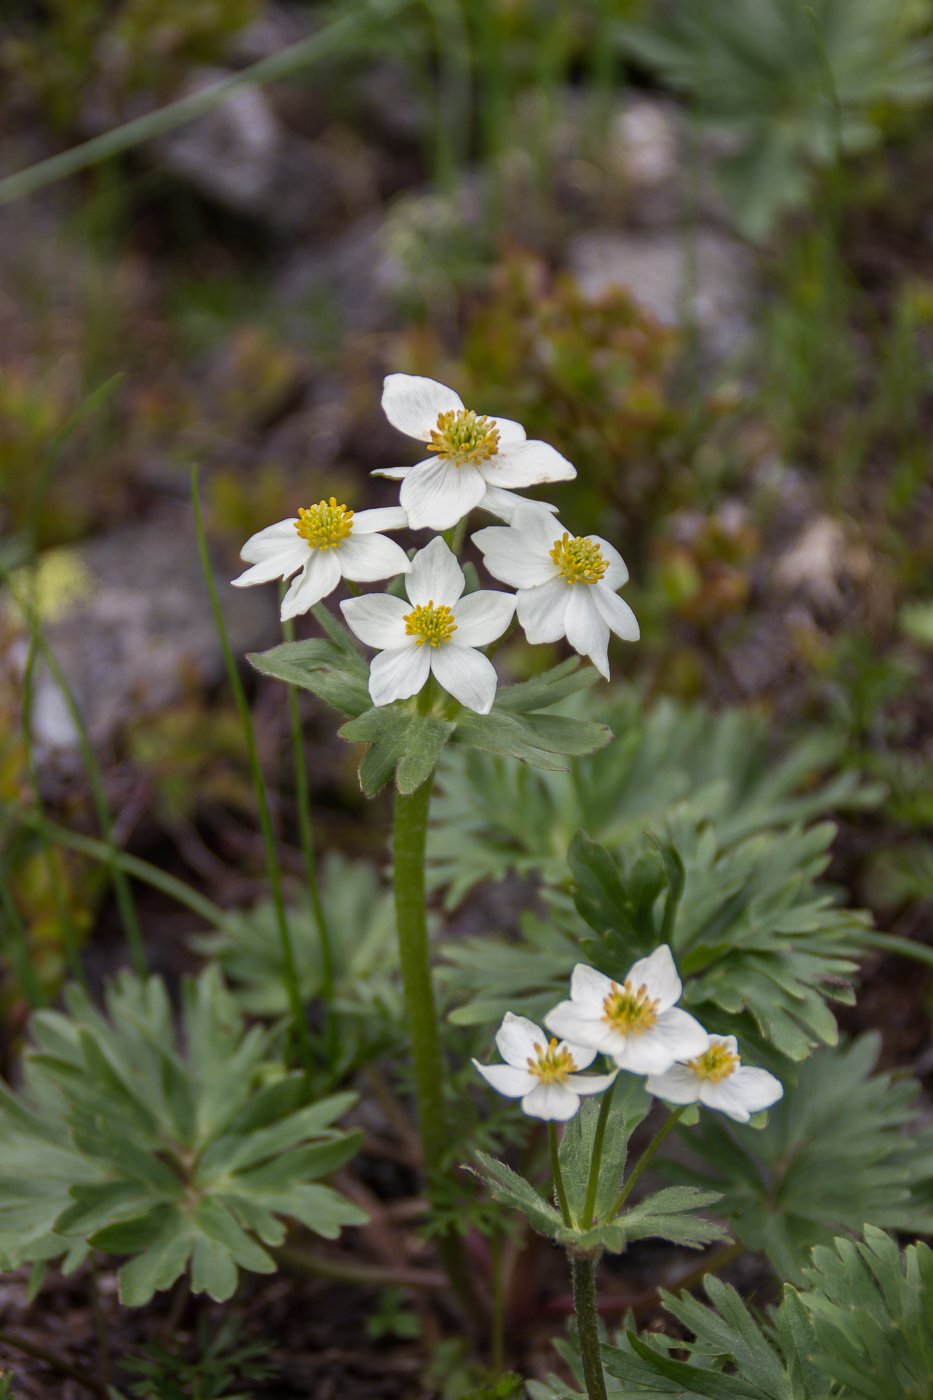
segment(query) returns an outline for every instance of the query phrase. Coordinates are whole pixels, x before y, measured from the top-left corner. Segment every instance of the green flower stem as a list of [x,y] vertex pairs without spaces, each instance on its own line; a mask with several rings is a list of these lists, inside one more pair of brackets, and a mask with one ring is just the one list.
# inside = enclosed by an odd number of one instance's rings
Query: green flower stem
[[458,557],[462,548],[466,532],[468,520],[468,516],[463,516],[449,532],[448,546],[454,555]]
[[551,1170],[554,1188],[556,1193],[564,1225],[572,1228],[573,1221],[569,1206],[561,1170],[559,1156],[559,1147],[556,1126],[553,1121],[549,1121],[547,1127]]
[[[332,940],[319,889],[309,784],[305,761],[298,692],[294,686],[286,686],[293,751],[297,812],[308,894],[320,942],[323,996],[327,1006],[329,1027],[332,1020],[330,1009],[334,997],[335,981]],[[289,620],[283,624],[283,634],[286,642],[294,641],[294,624]]]
[[275,912],[283,965],[282,979],[289,1006],[293,1032],[306,1075],[310,1075],[313,1065],[311,1041],[304,1013],[296,961],[285,908],[280,868],[267,797],[248,702],[232,651],[218,596],[213,570],[209,556],[198,490],[198,471],[196,465],[192,471],[192,499],[199,555],[218,637],[220,641],[226,670],[241,722],[255,794],[269,880]]
[[608,1219],[612,1220],[618,1215],[632,1190],[666,1138],[685,1112],[688,1105],[683,1105],[674,1109],[650,1142],[619,1193],[608,1214]]
[[572,1287],[581,1356],[587,1393],[589,1400],[608,1400],[601,1358],[597,1319],[595,1273],[595,1259],[593,1255],[571,1254]]
[[394,884],[398,942],[409,1035],[411,1042],[415,1091],[425,1169],[428,1176],[440,1168],[449,1143],[444,1102],[444,1070],[431,971],[426,919],[425,860],[428,819],[433,782],[430,778],[411,794],[396,793],[393,847]]
[[603,1094],[599,1115],[594,1136],[591,1160],[581,1228],[585,1230],[590,1228],[593,1224],[603,1148],[617,1078]]
[[31,960],[27,931],[10,892],[6,871],[0,871],[0,911],[4,916],[2,921],[6,935],[4,951],[31,1008],[42,1006],[47,1001]]

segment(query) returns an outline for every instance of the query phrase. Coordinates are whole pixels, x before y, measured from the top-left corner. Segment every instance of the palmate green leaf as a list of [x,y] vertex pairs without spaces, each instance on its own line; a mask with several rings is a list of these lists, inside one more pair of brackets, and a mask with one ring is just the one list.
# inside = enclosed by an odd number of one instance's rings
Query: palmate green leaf
[[[710,1307],[687,1295],[662,1294],[665,1307],[691,1338],[671,1338],[657,1332],[639,1336],[630,1330],[602,1350],[606,1371],[620,1384],[609,1392],[620,1396],[669,1395],[688,1400],[830,1400],[928,1400],[933,1372],[933,1254],[926,1245],[910,1245],[902,1256],[895,1242],[883,1232],[867,1226],[862,1244],[840,1239],[815,1251],[802,1288],[785,1285],[781,1302],[766,1321],[753,1313],[734,1289],[711,1276],[704,1283]],[[688,1352],[688,1361],[673,1358],[672,1350]]]
[[487,1184],[495,1198],[519,1210],[537,1232],[556,1239],[563,1227],[560,1212],[540,1195],[534,1186],[506,1165],[485,1153],[476,1153],[476,1159],[479,1163],[479,1170],[466,1167]]
[[357,716],[372,706],[368,688],[368,667],[363,657],[357,652],[339,647],[331,640],[313,639],[306,641],[283,643],[263,653],[247,654],[247,660],[261,674],[311,692],[341,714]]
[[341,738],[367,745],[359,770],[361,786],[366,796],[372,797],[394,777],[399,791],[408,795],[422,785],[433,772],[442,750],[454,732],[455,722],[432,715],[424,715],[397,704],[383,707],[370,707],[355,719],[344,724],[338,732]]
[[[611,1108],[606,1126],[595,1207],[595,1219],[603,1222],[621,1187],[630,1136],[647,1115],[653,1103],[640,1078],[633,1075],[621,1075],[613,1086]],[[580,1111],[567,1123],[559,1148],[561,1170],[571,1216],[577,1221],[582,1217],[586,1198],[594,1140],[601,1104],[594,1097],[582,1101]]]
[[356,1099],[341,1093],[312,1104],[305,1102],[302,1075],[284,1075],[270,1059],[270,1032],[248,1027],[215,969],[183,985],[182,1030],[177,1034],[164,984],[123,974],[107,991],[105,1013],[96,1010],[82,990],[69,990],[66,1013],[37,1012],[30,1025],[34,1048],[26,1055],[23,1093],[0,1095],[0,1170],[26,1182],[0,1197],[0,1254],[7,1266],[44,1259],[78,1260],[89,1247],[130,1257],[120,1271],[121,1299],[130,1305],[142,1304],[190,1268],[192,1287],[222,1301],[233,1293],[240,1269],[269,1273],[276,1267],[267,1247],[282,1243],[287,1217],[330,1239],[345,1225],[363,1223],[365,1214],[320,1180],[345,1162],[358,1148],[362,1134],[341,1132],[335,1124]]
[[676,1175],[723,1192],[723,1213],[744,1245],[767,1254],[779,1275],[798,1282],[813,1246],[829,1242],[841,1231],[859,1232],[865,1224],[921,1232],[933,1232],[933,1129],[920,1127],[916,1119],[918,1087],[915,1081],[872,1072],[880,1048],[877,1036],[867,1035],[841,1049],[823,1049],[799,1069],[796,1084],[787,1082],[783,1099],[769,1111],[767,1127],[750,1134],[715,1113],[702,1113],[699,1125],[683,1140],[701,1162],[694,1171],[680,1162]]

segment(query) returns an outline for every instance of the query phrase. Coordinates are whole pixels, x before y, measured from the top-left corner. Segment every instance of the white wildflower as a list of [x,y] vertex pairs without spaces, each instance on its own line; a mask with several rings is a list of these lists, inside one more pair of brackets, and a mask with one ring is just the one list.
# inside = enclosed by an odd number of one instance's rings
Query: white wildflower
[[543,512],[522,506],[514,511],[510,525],[481,528],[471,538],[483,554],[486,567],[493,576],[517,589],[517,615],[530,643],[554,642],[565,636],[575,651],[589,658],[604,677],[609,678],[608,645],[610,631],[631,642],[639,638],[639,626],[631,609],[615,592],[626,582],[629,573],[619,553],[605,540],[597,536],[572,537],[557,520]]
[[650,1076],[646,1081],[646,1088],[650,1093],[674,1105],[685,1105],[697,1102],[705,1106],[722,1112],[737,1122],[746,1123],[752,1114],[770,1107],[783,1096],[783,1087],[777,1078],[763,1069],[742,1066],[735,1036],[716,1037],[708,1035],[706,1046],[693,1057],[675,1065],[663,1073]]
[[392,426],[424,443],[433,456],[409,468],[395,468],[373,473],[402,480],[400,499],[412,528],[448,529],[479,505],[507,519],[512,510],[511,493],[516,488],[575,478],[575,468],[553,448],[543,442],[527,440],[523,427],[509,419],[480,415],[466,408],[455,391],[429,378],[396,373],[386,377],[382,405]]
[[252,566],[231,582],[239,588],[297,575],[282,600],[281,617],[283,621],[306,612],[335,589],[342,577],[359,582],[370,582],[409,572],[409,559],[401,546],[378,532],[406,527],[408,522],[401,507],[353,511],[333,498],[299,510],[298,517],[281,521],[252,535],[243,546],[240,557]]
[[612,1084],[617,1074],[588,1075],[576,1073],[591,1064],[597,1051],[548,1037],[534,1022],[507,1012],[496,1037],[496,1044],[505,1063],[501,1065],[484,1065],[474,1060],[475,1067],[496,1090],[507,1097],[521,1098],[523,1111],[531,1117],[555,1121],[566,1121],[578,1111],[581,1096],[602,1092]]
[[443,540],[437,537],[415,555],[405,582],[409,601],[388,595],[368,595],[340,603],[349,627],[366,645],[380,649],[370,668],[369,691],[377,707],[419,693],[432,672],[441,686],[465,707],[483,714],[490,712],[495,697],[497,677],[493,663],[476,648],[489,644],[505,631],[514,613],[514,596],[497,591],[478,591],[463,597],[465,582],[462,569]]
[[702,1052],[708,1044],[708,1033],[689,1013],[675,1006],[683,990],[669,946],[663,945],[646,958],[636,961],[621,984],[583,963],[575,966],[571,979],[571,997],[545,1016],[545,1024],[557,1034],[612,1056],[619,1068],[638,1074],[661,1074],[676,1062]]

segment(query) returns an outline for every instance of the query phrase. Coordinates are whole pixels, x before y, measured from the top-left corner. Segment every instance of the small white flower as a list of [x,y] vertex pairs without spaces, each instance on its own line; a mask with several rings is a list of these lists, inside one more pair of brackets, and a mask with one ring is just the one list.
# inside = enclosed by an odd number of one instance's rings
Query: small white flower
[[514,616],[514,596],[498,591],[479,591],[462,598],[465,583],[463,571],[443,540],[437,537],[414,556],[406,581],[409,602],[390,595],[368,595],[340,603],[349,628],[367,645],[380,649],[370,668],[369,691],[376,707],[419,693],[432,671],[440,685],[465,707],[483,714],[490,712],[495,697],[497,677],[493,663],[476,648],[487,645],[503,633]]
[[718,1037],[708,1036],[706,1047],[694,1057],[646,1080],[646,1088],[652,1094],[676,1105],[684,1105],[698,1102],[707,1107],[718,1110],[740,1123],[747,1122],[752,1114],[770,1107],[783,1096],[783,1087],[777,1078],[765,1070],[742,1066],[735,1036]]
[[578,1111],[581,1096],[602,1092],[612,1084],[618,1072],[600,1075],[586,1075],[575,1072],[590,1065],[595,1056],[595,1050],[548,1037],[534,1022],[507,1012],[496,1036],[496,1044],[505,1063],[501,1065],[483,1065],[474,1059],[473,1064],[493,1088],[507,1097],[522,1099],[522,1108],[529,1116],[545,1120],[566,1121]]
[[510,419],[482,416],[466,408],[455,391],[429,378],[396,373],[386,377],[382,405],[392,426],[424,443],[433,456],[411,467],[373,473],[402,480],[400,499],[412,528],[446,530],[480,504],[496,515],[512,508],[498,492],[576,477],[575,468],[553,448],[542,442],[527,440],[523,427]]
[[571,979],[571,996],[547,1015],[544,1022],[554,1033],[612,1056],[619,1068],[638,1074],[661,1074],[679,1061],[701,1052],[708,1044],[708,1033],[690,1014],[675,1006],[683,990],[669,946],[663,945],[646,958],[635,962],[621,985],[583,963],[575,966]]
[[260,531],[249,538],[241,550],[241,558],[252,566],[231,582],[241,587],[287,578],[300,571],[283,598],[281,612],[282,621],[306,612],[335,589],[342,577],[361,582],[370,582],[409,572],[409,559],[400,545],[377,532],[407,527],[407,518],[400,506],[354,512],[333,497],[299,511],[298,518],[285,519]]
[[639,627],[631,608],[615,593],[628,579],[628,570],[612,544],[597,536],[571,537],[559,522],[539,509],[529,510],[527,504],[515,509],[510,525],[486,527],[471,537],[482,553],[491,575],[517,589],[517,615],[530,643],[554,642],[565,636],[575,651],[589,658],[604,677],[609,679],[608,646],[610,630],[625,640],[638,641]]

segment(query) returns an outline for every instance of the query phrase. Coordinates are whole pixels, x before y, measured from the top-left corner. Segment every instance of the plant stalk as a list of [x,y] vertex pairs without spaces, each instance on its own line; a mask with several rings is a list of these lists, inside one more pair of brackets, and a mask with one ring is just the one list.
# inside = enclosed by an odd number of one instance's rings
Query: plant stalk
[[592,1255],[572,1254],[570,1258],[573,1296],[580,1348],[588,1400],[607,1400],[607,1393],[600,1351],[596,1306],[595,1259]]
[[668,1135],[686,1110],[687,1105],[682,1105],[673,1110],[648,1145],[621,1190],[610,1210],[607,1219],[612,1220],[617,1216],[635,1185]]
[[558,1201],[564,1225],[571,1228],[573,1223],[562,1175],[559,1157],[559,1147],[556,1126],[553,1121],[549,1121],[547,1127],[551,1170],[554,1188]]
[[615,1079],[603,1095],[595,1132],[581,1229],[588,1230],[593,1224],[599,1182],[601,1160],[616,1081]]

